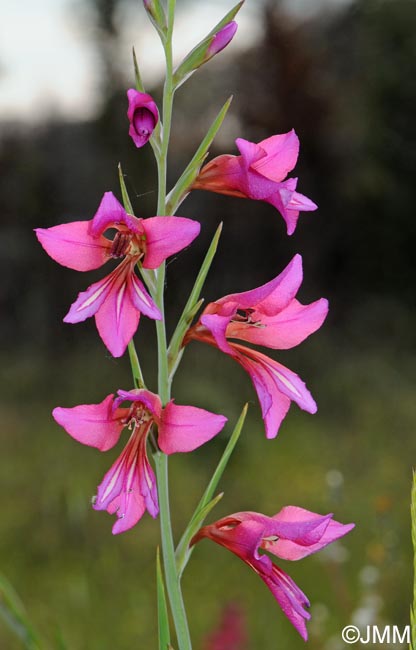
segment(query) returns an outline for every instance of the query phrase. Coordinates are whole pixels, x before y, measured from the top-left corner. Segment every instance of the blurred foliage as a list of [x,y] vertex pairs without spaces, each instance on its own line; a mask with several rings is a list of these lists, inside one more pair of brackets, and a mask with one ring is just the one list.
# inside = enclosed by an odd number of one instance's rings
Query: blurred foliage
[[[294,127],[300,136],[299,190],[320,204],[319,212],[301,215],[297,232],[288,240],[281,217],[268,205],[195,191],[181,207],[180,215],[201,219],[203,230],[197,242],[168,265],[168,305],[171,322],[182,309],[196,269],[221,218],[225,229],[205,292],[206,300],[261,284],[275,275],[297,251],[305,261],[304,302],[327,295],[333,307],[326,327],[298,349],[280,353],[278,358],[306,379],[321,408],[314,418],[293,408],[276,442],[265,441],[258,407],[247,377],[222,354],[195,344],[187,351],[174,388],[176,400],[225,413],[230,418],[229,434],[245,400],[251,403],[248,425],[221,485],[226,494],[216,511],[218,516],[246,508],[272,513],[285,504],[297,504],[319,512],[334,511],[338,520],[357,522],[356,531],[330,551],[285,567],[312,601],[311,650],[337,650],[341,628],[351,620],[406,625],[411,595],[408,495],[415,452],[414,349],[414,201],[416,73],[415,2],[406,0],[360,0],[345,9],[302,22],[286,16],[276,1],[265,7],[263,39],[254,47],[222,64],[219,56],[178,92],[174,118],[170,180],[173,184],[202,138],[207,126],[232,90],[234,94],[232,113],[210,153],[235,152],[233,140],[241,135],[253,141]],[[37,244],[30,229],[93,216],[105,189],[119,194],[116,164],[121,161],[137,215],[153,216],[156,202],[155,169],[149,149],[136,150],[127,135],[126,101],[116,55],[120,39],[115,12],[118,3],[94,0],[102,76],[103,104],[99,115],[89,123],[49,122],[38,128],[9,124],[0,137],[0,210],[3,238],[0,287],[3,384],[0,471],[3,492],[0,567],[26,603],[29,616],[52,647],[60,629],[71,650],[94,650],[154,647],[156,636],[154,561],[159,525],[146,516],[135,530],[113,539],[110,516],[92,511],[88,501],[116,453],[101,454],[71,441],[48,416],[53,406],[99,401],[110,391],[131,386],[127,362],[108,357],[90,321],[73,327],[61,321],[75,295],[103,273],[76,274],[53,263]],[[304,647],[262,583],[229,553],[205,541],[195,552],[185,578],[185,592],[197,648],[216,625],[227,600],[243,604],[252,648]],[[202,450],[172,459],[173,503],[179,532],[196,503],[225,444],[226,433]],[[136,339],[151,388],[154,383],[153,325],[143,319]],[[0,647],[13,650],[20,645],[1,626]]]

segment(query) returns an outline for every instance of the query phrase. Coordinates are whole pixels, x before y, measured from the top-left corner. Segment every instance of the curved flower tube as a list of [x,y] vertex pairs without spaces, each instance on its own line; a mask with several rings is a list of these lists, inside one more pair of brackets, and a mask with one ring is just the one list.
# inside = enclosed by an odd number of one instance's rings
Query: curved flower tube
[[[122,356],[129,342],[137,330],[141,312],[152,319],[161,320],[161,313],[134,270],[138,262],[146,269],[156,269],[171,255],[188,246],[200,232],[200,223],[182,217],[155,217],[144,219],[129,215],[111,192],[105,192],[93,220],[71,222],[45,229],[39,228],[35,230],[38,239],[45,250],[55,261],[62,265],[78,271],[86,271],[98,268],[111,259],[121,259],[120,263],[112,272],[80,294],[64,318],[64,322],[76,323],[94,315],[99,335],[110,352],[115,357]],[[114,239],[109,239],[105,234],[115,230]]]
[[293,372],[279,363],[256,350],[232,341],[234,339],[275,349],[289,349],[299,344],[320,327],[325,319],[328,311],[328,302],[324,298],[304,306],[294,298],[302,282],[302,259],[300,255],[296,255],[280,275],[264,285],[250,291],[230,295],[207,305],[198,322],[186,334],[184,345],[193,339],[213,345],[236,360],[248,373],[256,390],[261,407],[267,438],[273,438],[277,435],[279,427],[289,408],[292,400],[301,408],[311,413],[316,413],[317,405],[302,380]]
[[227,195],[264,201],[272,205],[280,212],[286,223],[288,235],[292,235],[296,227],[300,211],[313,211],[318,208],[314,202],[296,191],[298,178],[286,178],[287,174],[296,166],[299,150],[299,140],[294,130],[287,133],[272,136],[256,144],[240,138],[235,141],[241,155],[237,156],[227,154],[221,155],[212,160],[203,167],[191,189],[206,190]]
[[[144,389],[135,389],[130,391],[119,390],[116,397],[110,393],[100,404],[81,405],[70,408],[56,407],[53,411],[53,417],[72,437],[83,444],[97,448],[101,451],[107,451],[116,445],[124,428],[130,429],[131,433],[125,448],[105,476],[98,489],[93,506],[96,510],[106,510],[111,514],[117,514],[117,520],[112,529],[113,534],[124,532],[135,525],[147,510],[152,517],[157,517],[159,510],[155,475],[149,462],[146,449],[148,437],[154,424],[158,428],[157,445],[166,454],[192,451],[210,440],[221,431],[227,420],[224,416],[191,406],[180,406],[171,401],[163,408],[159,396]],[[130,406],[121,406],[126,402],[130,402]]]
[[129,134],[135,143],[136,147],[140,148],[146,144],[150,138],[159,119],[159,114],[157,106],[152,97],[148,94],[140,92],[134,89],[127,90],[128,104],[128,108],[127,115],[130,123]]
[[204,538],[208,538],[226,548],[239,557],[255,571],[265,583],[290,621],[303,638],[307,640],[306,620],[311,617],[306,608],[310,606],[308,598],[285,572],[272,562],[270,558],[259,551],[266,551],[284,560],[297,560],[316,552],[343,536],[354,528],[354,524],[344,525],[332,519],[332,513],[323,516],[295,506],[286,506],[272,518],[256,512],[241,512],[233,514],[203,528],[191,539],[191,546]]

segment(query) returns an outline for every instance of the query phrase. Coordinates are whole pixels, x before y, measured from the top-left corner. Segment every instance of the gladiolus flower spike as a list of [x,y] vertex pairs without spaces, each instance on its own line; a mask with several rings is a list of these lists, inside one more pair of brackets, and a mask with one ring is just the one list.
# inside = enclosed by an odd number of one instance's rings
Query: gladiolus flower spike
[[[119,390],[116,397],[110,393],[101,403],[76,406],[72,408],[56,407],[53,411],[53,417],[72,437],[83,444],[97,448],[101,451],[107,451],[116,445],[124,428],[128,428],[131,432],[129,439],[123,451],[107,473],[99,486],[92,506],[97,510],[106,510],[111,514],[117,514],[117,520],[112,529],[113,534],[124,532],[135,525],[147,509],[151,516],[157,517],[159,510],[155,475],[148,459],[146,449],[148,437],[154,424],[158,427],[157,445],[166,454],[192,451],[210,440],[221,431],[227,419],[221,415],[214,414],[203,409],[190,406],[180,406],[171,401],[163,408],[159,396],[144,389],[134,389],[130,391]],[[130,402],[130,406],[121,406],[126,402]]]
[[203,528],[190,540],[192,545],[204,538],[208,538],[229,550],[239,557],[259,575],[272,593],[285,614],[304,640],[307,640],[306,620],[310,619],[310,614],[305,608],[310,606],[309,600],[290,577],[265,554],[259,551],[266,551],[284,560],[297,560],[316,552],[348,533],[355,524],[344,525],[332,519],[332,514],[322,516],[299,507],[287,506],[272,517],[254,512],[241,512],[233,514]]
[[328,301],[322,298],[308,305],[302,305],[295,297],[302,281],[302,259],[300,255],[296,255],[281,274],[266,284],[247,292],[229,295],[215,302],[208,304],[197,323],[189,330],[184,340],[185,344],[194,339],[213,345],[236,360],[249,374],[259,399],[267,437],[274,438],[277,434],[279,427],[289,408],[291,401],[296,402],[300,408],[314,414],[317,409],[316,403],[303,382],[295,373],[271,358],[252,348],[233,341],[234,339],[275,349],[289,349],[299,344],[320,327],[325,319],[328,311]]
[[205,190],[227,195],[264,201],[274,206],[280,212],[286,223],[288,235],[292,235],[296,227],[300,211],[313,211],[317,209],[316,204],[306,197],[296,191],[298,178],[286,178],[287,174],[296,166],[299,150],[299,140],[294,130],[287,133],[272,136],[256,144],[240,138],[235,141],[240,152],[239,156],[225,154],[215,158],[202,168],[199,175],[191,188]]
[[134,89],[127,90],[128,104],[128,108],[127,115],[130,123],[129,134],[138,148],[144,146],[150,138],[159,119],[159,113],[156,104],[151,96],[145,93],[140,92]]
[[[111,273],[89,287],[85,292],[81,292],[65,317],[64,322],[75,323],[80,322],[91,316],[95,316],[96,325],[103,342],[114,357],[121,357],[137,329],[141,312],[152,319],[161,320],[161,314],[145,287],[133,270],[138,262],[146,269],[157,269],[166,258],[188,246],[200,232],[200,223],[182,217],[154,217],[146,219],[137,218],[127,213],[112,193],[106,192],[101,202],[97,212],[92,220],[66,223],[46,229],[39,228],[35,230],[38,239],[45,250],[55,261],[62,265],[78,271],[86,271],[98,268],[111,259],[123,259]],[[109,239],[103,234],[112,230],[116,231],[113,240]]]

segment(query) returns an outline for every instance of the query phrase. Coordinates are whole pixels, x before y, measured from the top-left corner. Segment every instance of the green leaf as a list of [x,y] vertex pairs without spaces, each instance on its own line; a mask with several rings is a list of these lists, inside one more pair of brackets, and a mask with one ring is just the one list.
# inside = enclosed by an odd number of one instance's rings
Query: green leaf
[[119,180],[121,189],[122,197],[124,208],[128,214],[134,215],[133,207],[132,206],[124,180],[124,176],[120,162],[118,166],[119,176]]
[[174,187],[169,194],[167,198],[167,208],[168,214],[174,214],[181,203],[189,192],[192,184],[196,178],[203,163],[208,154],[210,147],[222,124],[234,97],[230,96],[221,109],[214,120],[196,152]]
[[411,639],[409,646],[410,650],[416,650],[416,474],[413,470],[413,477],[411,493],[411,533],[413,548],[413,569],[414,573],[413,582],[413,604],[410,609]]
[[136,55],[134,46],[132,49],[133,60],[135,75],[136,90],[140,92],[144,93],[146,92],[142,81],[140,72]]
[[170,381],[172,381],[177,365],[177,361],[185,334],[197,311],[202,303],[199,299],[203,286],[215,255],[222,230],[222,221],[216,231],[205,257],[189,297],[172,337],[168,350],[168,360],[170,375]]
[[159,648],[159,650],[166,650],[171,647],[170,644],[170,637],[169,622],[167,606],[165,589],[160,558],[159,546],[157,550],[156,566],[157,572],[157,596],[158,618]]
[[10,583],[6,579],[5,577],[0,575],[0,615],[12,631],[22,642],[26,650],[42,650],[42,645],[40,640],[34,631],[28,619],[22,602]]
[[246,417],[249,404],[245,404],[221,458],[213,475],[188,525],[181,538],[176,551],[178,574],[182,574],[190,558],[193,549],[188,547],[192,538],[199,529],[207,515],[223,496],[223,492],[213,499],[214,493],[222,476],[234,449],[239,439]]

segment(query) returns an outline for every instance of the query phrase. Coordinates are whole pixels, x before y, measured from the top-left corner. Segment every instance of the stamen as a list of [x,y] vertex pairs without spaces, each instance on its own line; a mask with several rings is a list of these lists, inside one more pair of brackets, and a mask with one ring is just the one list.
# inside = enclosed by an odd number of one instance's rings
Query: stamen
[[244,324],[257,327],[265,327],[260,320],[256,321],[252,319],[252,315],[256,310],[252,308],[248,308],[246,309],[238,309],[236,313],[230,322],[235,322],[240,324]]
[[114,258],[119,258],[124,256],[128,253],[133,234],[129,232],[118,231],[115,236],[110,250],[110,256]]

